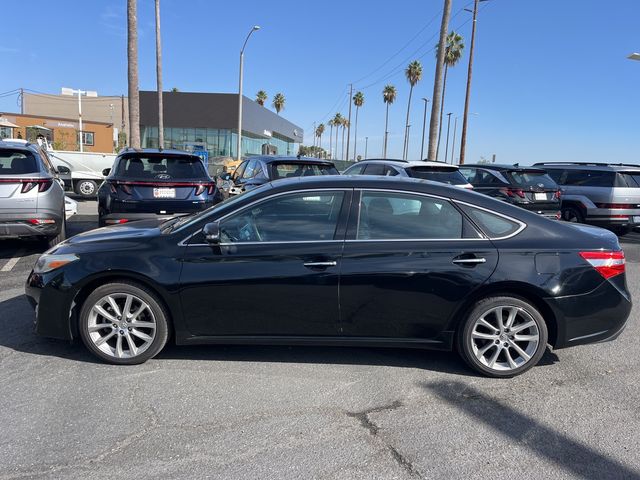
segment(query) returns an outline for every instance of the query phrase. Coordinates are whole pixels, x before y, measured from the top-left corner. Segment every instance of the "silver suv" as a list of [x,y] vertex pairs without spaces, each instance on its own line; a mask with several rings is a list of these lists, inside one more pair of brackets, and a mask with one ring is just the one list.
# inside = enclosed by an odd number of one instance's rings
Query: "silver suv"
[[64,190],[57,171],[53,166],[46,153],[37,145],[18,140],[0,140],[0,239],[33,237],[45,239],[50,247],[65,239],[65,207]]
[[559,185],[561,193],[561,206],[562,218],[567,221],[591,224],[608,228],[620,235],[627,233],[632,227],[640,226],[640,165],[565,162],[542,162],[534,165],[545,170]]

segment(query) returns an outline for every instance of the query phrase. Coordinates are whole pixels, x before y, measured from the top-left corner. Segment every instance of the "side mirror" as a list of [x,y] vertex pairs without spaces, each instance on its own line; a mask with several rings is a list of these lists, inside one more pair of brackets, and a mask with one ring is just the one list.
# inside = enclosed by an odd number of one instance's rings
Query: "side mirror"
[[104,170],[103,168],[102,175],[106,177],[107,176],[110,174],[111,168],[105,168]]
[[63,175],[67,175],[71,174],[71,170],[68,167],[64,166],[60,166],[56,168],[58,173]]
[[220,225],[218,221],[209,223],[204,226],[203,231],[205,239],[208,243],[212,245],[216,245],[220,243]]

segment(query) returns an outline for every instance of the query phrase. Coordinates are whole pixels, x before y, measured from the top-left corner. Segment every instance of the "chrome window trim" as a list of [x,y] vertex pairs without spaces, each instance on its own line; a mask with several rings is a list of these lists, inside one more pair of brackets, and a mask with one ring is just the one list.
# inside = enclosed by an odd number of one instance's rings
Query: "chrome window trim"
[[[244,210],[248,209],[257,204],[280,196],[298,193],[313,192],[334,192],[338,191],[343,192],[353,191],[355,188],[325,188],[301,189],[284,192],[280,192],[254,201],[244,206],[242,209],[233,211],[228,213],[217,220],[219,222],[234,214],[243,212]],[[240,245],[259,244],[283,244],[306,243],[323,243],[339,241],[341,242],[344,240],[334,240],[289,241],[273,242],[249,242],[227,243],[219,243],[220,246]],[[199,229],[179,242],[177,246],[209,246],[209,243],[201,244],[187,244],[188,240],[202,231],[202,229]]]
[[524,222],[504,214],[473,204],[463,201],[457,200],[453,200],[454,203],[465,205],[469,207],[478,209],[503,218],[518,224],[520,225],[518,229],[514,232],[508,235],[500,237],[487,237],[491,240],[502,240],[511,238],[517,235],[523,231],[528,225]]

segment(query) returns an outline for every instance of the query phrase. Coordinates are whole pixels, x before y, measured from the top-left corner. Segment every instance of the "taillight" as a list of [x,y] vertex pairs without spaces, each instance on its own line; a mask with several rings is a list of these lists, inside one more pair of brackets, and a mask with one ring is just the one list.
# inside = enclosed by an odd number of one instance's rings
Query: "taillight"
[[629,204],[615,203],[597,203],[595,204],[597,208],[612,209],[630,209],[634,208],[634,205]]
[[109,220],[105,220],[105,224],[111,225],[118,224],[123,224],[128,222],[128,219],[107,219]]
[[201,184],[196,186],[196,188],[195,195],[199,195],[203,193],[206,188],[208,195],[212,195],[215,191],[215,184]]
[[115,194],[117,193],[117,189],[115,185],[113,183],[109,183],[109,185],[111,193]]
[[26,193],[30,191],[37,186],[39,192],[43,192],[47,190],[52,186],[53,180],[49,179],[34,179],[32,180],[22,180],[22,184],[21,193]]
[[206,187],[205,185],[197,185],[195,193],[196,196],[202,194],[204,191]]
[[561,220],[562,216],[561,211],[558,211],[555,216],[555,217],[557,220]]
[[589,263],[603,278],[607,279],[623,273],[625,272],[625,257],[623,251],[585,251],[578,254]]
[[132,191],[130,186],[126,184],[120,184],[121,189],[127,194],[130,195],[132,195]]
[[522,189],[502,188],[500,190],[501,192],[509,197],[513,197],[518,196],[522,198],[525,198],[525,194],[523,190]]
[[558,189],[555,193],[554,197],[559,200],[561,199],[561,191],[559,190]]
[[216,185],[214,184],[210,184],[208,187],[208,193],[209,195],[213,195],[214,194],[216,189]]

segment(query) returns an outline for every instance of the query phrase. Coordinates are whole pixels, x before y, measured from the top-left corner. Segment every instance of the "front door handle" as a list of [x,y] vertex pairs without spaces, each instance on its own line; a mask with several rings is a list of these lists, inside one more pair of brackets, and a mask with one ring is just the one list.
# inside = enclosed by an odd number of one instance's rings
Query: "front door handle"
[[486,263],[486,258],[481,257],[479,258],[464,258],[454,259],[452,262],[455,264],[468,265],[481,264]]
[[337,261],[320,261],[318,262],[306,262],[305,261],[304,266],[308,268],[324,268],[337,265]]

